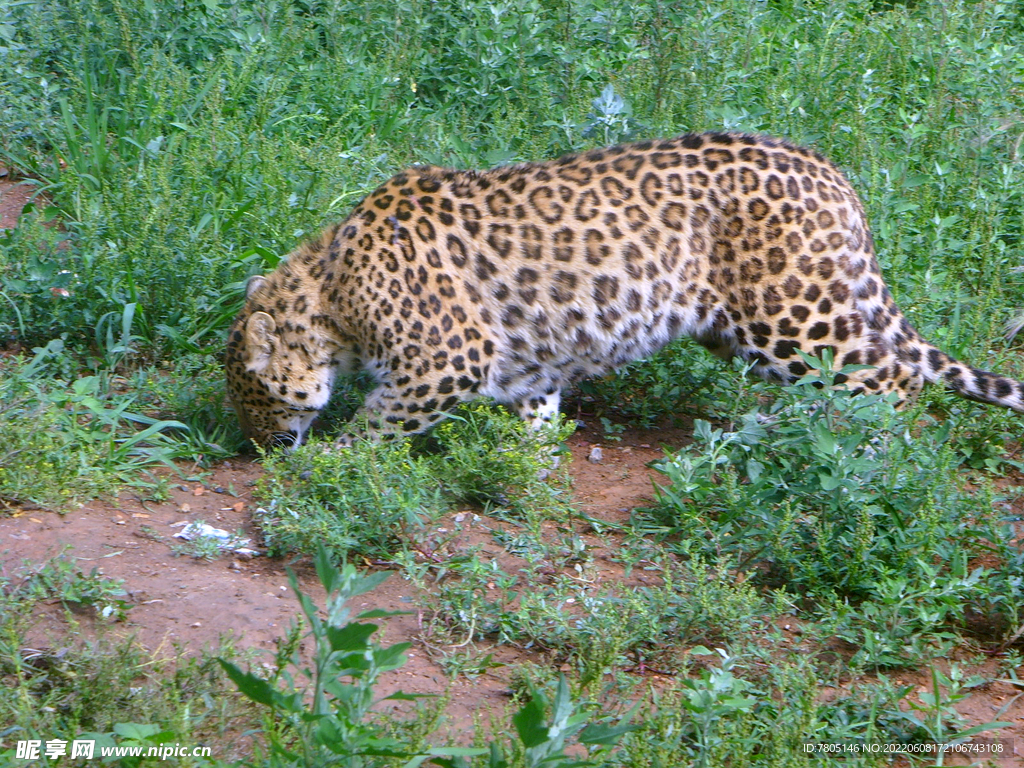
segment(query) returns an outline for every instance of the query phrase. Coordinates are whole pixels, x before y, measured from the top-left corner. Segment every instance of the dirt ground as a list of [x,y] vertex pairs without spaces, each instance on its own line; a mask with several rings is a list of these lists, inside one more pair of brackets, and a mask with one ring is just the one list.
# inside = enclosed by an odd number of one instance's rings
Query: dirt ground
[[[105,631],[133,636],[148,649],[172,654],[176,645],[190,652],[216,649],[222,637],[235,637],[235,647],[273,650],[275,639],[282,636],[300,609],[288,585],[287,561],[259,556],[248,558],[226,556],[210,562],[172,554],[172,547],[183,543],[173,537],[182,522],[198,520],[231,532],[242,530],[256,542],[260,541],[252,522],[251,484],[261,472],[258,464],[237,460],[223,463],[197,481],[175,481],[170,500],[162,503],[145,502],[132,493],[123,494],[115,503],[94,502],[62,515],[38,509],[22,511],[9,518],[0,518],[0,567],[9,577],[25,562],[37,564],[66,551],[77,559],[84,574],[97,566],[105,577],[124,580],[131,606],[124,621]],[[599,519],[622,520],[633,507],[650,499],[654,472],[643,465],[663,455],[657,447],[628,439],[616,446],[602,446],[604,457],[599,465],[586,460],[593,445],[582,436],[574,436],[572,447],[576,496],[583,512]],[[423,616],[417,611],[416,589],[395,575],[360,601],[358,608],[408,612],[384,621],[380,641],[393,644],[418,637]],[[483,706],[501,708],[507,700],[508,684],[505,674],[490,672],[472,681],[462,679],[454,684],[449,714],[454,720],[470,722]],[[412,648],[409,662],[382,687],[383,694],[397,688],[409,693],[441,693],[450,682],[422,649]],[[37,616],[32,642],[51,648],[59,647],[67,627],[60,604]],[[484,526],[501,525],[471,513],[461,517],[466,545],[483,540]],[[307,558],[295,565],[302,589],[322,605],[323,595]],[[591,536],[597,558],[611,558]],[[515,662],[519,653],[509,648],[501,660]],[[482,552],[497,558],[500,548],[493,544]],[[450,521],[442,521],[439,527],[453,526]],[[609,569],[622,570],[609,562]]]
[[[285,572],[287,561],[258,556],[252,558],[226,557],[210,562],[173,556],[175,524],[200,519],[221,529],[246,531],[258,547],[259,539],[252,523],[251,484],[261,471],[259,465],[238,459],[226,462],[190,480],[174,479],[170,499],[162,503],[145,502],[128,492],[114,503],[92,503],[62,515],[39,510],[23,510],[12,517],[0,518],[0,573],[9,577],[25,562],[38,564],[66,550],[79,560],[83,573],[97,566],[106,577],[124,580],[132,607],[125,620],[105,631],[135,636],[150,651],[172,654],[176,646],[189,653],[216,648],[223,637],[233,637],[236,647],[270,650],[298,612]],[[416,589],[396,575],[361,600],[361,607],[408,612],[384,621],[383,642],[413,641],[408,663],[388,677],[380,693],[398,689],[411,693],[452,693],[447,715],[458,728],[486,711],[501,712],[509,700],[509,667],[491,669],[471,681],[461,676],[453,684],[431,658],[422,634]],[[652,497],[652,481],[660,477],[646,465],[662,455],[661,445],[677,447],[689,441],[686,430],[625,431],[618,442],[601,442],[603,457],[597,464],[587,460],[600,435],[581,429],[570,440],[575,497],[586,516],[613,522],[625,520],[632,509],[645,503]],[[1000,719],[1015,721],[1015,726],[998,733],[1001,739],[1013,739],[1017,755],[992,763],[1003,768],[1024,765],[1024,695],[1011,683],[994,682],[975,690],[958,708],[971,724],[989,721],[1009,700],[1018,697]],[[70,641],[62,608],[54,604],[38,615],[31,641],[56,649]],[[33,188],[16,185],[0,171],[0,228],[13,227]],[[588,526],[580,524],[580,534],[593,549],[601,578],[610,582],[622,575],[605,543],[587,533]],[[494,522],[467,514],[461,519],[465,537],[477,541],[488,541],[483,529]],[[323,596],[306,561],[297,565],[301,587],[321,603]],[[530,654],[516,649],[498,649],[496,659],[507,662],[529,660]],[[927,692],[924,675],[895,674],[893,680],[918,685]],[[483,553],[500,556],[493,540]]]
[[12,228],[15,226],[23,208],[30,201],[34,187],[27,185],[15,183],[7,169],[0,165],[0,230]]

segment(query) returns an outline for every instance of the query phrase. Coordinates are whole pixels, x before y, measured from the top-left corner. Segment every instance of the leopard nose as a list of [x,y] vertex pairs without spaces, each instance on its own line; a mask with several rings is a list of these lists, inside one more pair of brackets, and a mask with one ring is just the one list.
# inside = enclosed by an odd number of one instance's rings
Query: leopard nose
[[298,440],[298,434],[292,430],[287,432],[279,432],[272,434],[268,442],[269,448],[281,449],[287,451],[296,447]]

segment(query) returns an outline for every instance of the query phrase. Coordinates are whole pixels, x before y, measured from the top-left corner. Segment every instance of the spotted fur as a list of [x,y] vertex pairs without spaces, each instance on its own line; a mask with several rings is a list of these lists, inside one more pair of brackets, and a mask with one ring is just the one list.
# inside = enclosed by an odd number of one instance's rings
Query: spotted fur
[[362,408],[373,432],[415,433],[427,430],[460,402],[483,394],[514,405],[525,418],[541,424],[557,412],[559,393],[574,382],[649,355],[676,337],[688,334],[721,356],[741,356],[761,374],[789,382],[807,371],[797,349],[819,356],[831,348],[839,365],[867,365],[844,383],[856,391],[895,393],[901,403],[917,395],[924,381],[941,381],[964,397],[1024,411],[1024,386],[1017,381],[963,365],[922,339],[901,313],[881,277],[862,204],[840,171],[819,153],[777,139],[717,132],[613,147],[553,160],[476,172],[418,166],[399,174],[364,199],[345,221],[294,252],[272,274],[251,280],[246,303],[230,333],[226,361],[229,392],[246,434],[264,443],[296,444],[329,398],[335,375],[365,369],[378,381]]

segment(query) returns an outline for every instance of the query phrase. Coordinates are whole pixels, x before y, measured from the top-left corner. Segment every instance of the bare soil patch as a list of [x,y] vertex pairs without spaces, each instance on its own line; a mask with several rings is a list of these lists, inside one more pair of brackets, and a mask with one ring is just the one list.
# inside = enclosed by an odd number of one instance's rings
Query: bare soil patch
[[17,182],[12,173],[0,164],[0,230],[13,228],[17,223],[23,209],[31,200],[34,190],[33,186]]
[[[199,481],[175,480],[168,501],[153,503],[127,492],[114,502],[93,502],[63,515],[31,508],[0,520],[0,566],[8,577],[24,565],[37,566],[66,551],[87,575],[95,566],[107,578],[124,580],[131,608],[125,620],[101,631],[117,636],[131,636],[152,652],[170,655],[178,648],[190,653],[216,649],[222,638],[231,638],[236,648],[271,650],[299,611],[287,582],[288,561],[261,556],[245,559],[227,555],[211,562],[173,554],[172,548],[183,543],[173,537],[183,523],[200,520],[220,529],[245,532],[258,547],[259,535],[252,523],[252,484],[262,471],[258,464],[240,459],[223,463]],[[654,441],[666,436],[627,432],[616,446],[602,445],[604,457],[599,464],[588,461],[595,438],[583,431],[571,440],[573,475],[578,497],[586,515],[611,521],[626,519],[632,508],[650,500],[654,472],[644,465],[663,455]],[[471,681],[464,678],[451,682],[423,648],[413,647],[408,663],[381,686],[382,695],[400,689],[410,693],[443,693],[448,689],[452,698],[448,713],[454,723],[468,724],[483,711],[503,708],[508,696],[508,667],[487,672]],[[415,588],[395,575],[363,599],[359,608],[406,612],[383,621],[381,642],[421,641],[421,617]],[[35,646],[55,649],[71,643],[63,607],[55,601],[37,615],[30,639]],[[301,588],[322,605],[323,593],[307,558],[291,564],[297,572]],[[458,546],[473,546],[486,540],[485,526],[501,524],[480,517],[476,532],[468,521]],[[515,648],[498,649],[496,658],[509,666],[529,656]],[[605,560],[609,577],[622,570],[606,551],[596,551],[597,560]],[[79,617],[80,626],[90,635],[98,630],[90,617]],[[500,548],[492,543],[483,553],[498,557]]]

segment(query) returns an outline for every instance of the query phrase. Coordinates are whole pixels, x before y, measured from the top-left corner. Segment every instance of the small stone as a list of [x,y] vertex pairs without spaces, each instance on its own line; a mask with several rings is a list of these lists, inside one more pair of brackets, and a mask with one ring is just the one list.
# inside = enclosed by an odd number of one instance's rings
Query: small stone
[[603,459],[603,454],[602,449],[598,446],[593,446],[590,451],[588,457],[588,461],[592,463],[600,463]]

